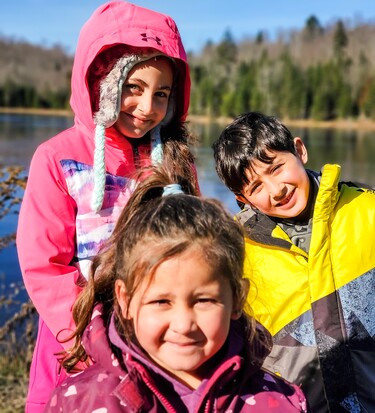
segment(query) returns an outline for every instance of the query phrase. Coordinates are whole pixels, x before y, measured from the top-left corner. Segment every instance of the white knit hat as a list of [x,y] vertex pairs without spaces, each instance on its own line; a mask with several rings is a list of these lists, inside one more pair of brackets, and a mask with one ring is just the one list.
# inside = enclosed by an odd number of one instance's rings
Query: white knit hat
[[[105,189],[106,172],[105,163],[105,129],[113,125],[117,120],[119,115],[121,104],[121,98],[123,85],[131,69],[137,64],[157,56],[166,56],[158,52],[154,53],[142,54],[127,54],[119,58],[108,74],[100,81],[100,89],[98,111],[94,114],[95,132],[94,175],[94,185],[93,194],[91,202],[93,210],[96,212],[100,211],[103,201]],[[163,155],[160,132],[161,127],[169,122],[173,116],[174,108],[173,92],[169,99],[167,113],[162,122],[150,131],[152,149],[151,152],[151,159],[153,164],[161,163]]]

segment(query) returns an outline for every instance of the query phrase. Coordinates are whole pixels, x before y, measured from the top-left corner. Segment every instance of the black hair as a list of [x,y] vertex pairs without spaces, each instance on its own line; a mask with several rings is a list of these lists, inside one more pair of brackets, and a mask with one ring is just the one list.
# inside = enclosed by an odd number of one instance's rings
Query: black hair
[[258,160],[268,164],[272,162],[274,158],[270,152],[289,152],[296,155],[296,150],[293,136],[287,127],[280,122],[276,117],[271,116],[267,116],[259,112],[249,112],[236,117],[222,132],[217,140],[213,143],[212,147],[214,151],[215,165],[217,173],[226,186],[237,195],[240,195],[244,186],[249,183],[246,172],[251,166],[252,160]]

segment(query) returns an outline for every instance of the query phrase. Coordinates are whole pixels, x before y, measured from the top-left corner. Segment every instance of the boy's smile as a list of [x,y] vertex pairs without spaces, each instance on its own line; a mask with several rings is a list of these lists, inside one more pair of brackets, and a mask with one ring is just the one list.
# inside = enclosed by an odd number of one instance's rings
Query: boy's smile
[[247,175],[249,183],[243,187],[242,196],[237,196],[238,200],[247,204],[265,214],[269,216],[284,218],[292,218],[298,216],[305,208],[308,202],[310,182],[306,171],[304,165],[307,161],[307,152],[305,147],[300,138],[295,138],[295,143],[297,155],[287,152],[270,152],[267,154],[274,158],[270,164],[262,162],[256,159],[251,161],[251,167],[247,171]]
[[281,201],[277,203],[277,206],[281,206],[288,205],[289,201],[291,201],[292,198],[295,192],[294,188],[290,193],[285,196],[283,196]]

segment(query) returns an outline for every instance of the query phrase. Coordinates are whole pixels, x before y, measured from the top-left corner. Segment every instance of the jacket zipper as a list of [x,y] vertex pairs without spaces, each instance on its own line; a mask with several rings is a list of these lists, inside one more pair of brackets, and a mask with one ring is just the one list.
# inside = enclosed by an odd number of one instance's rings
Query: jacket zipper
[[138,143],[133,142],[135,143],[132,144],[133,148],[133,158],[134,164],[136,169],[139,169],[140,165],[140,159],[139,148]]
[[167,399],[161,394],[157,388],[153,386],[147,378],[148,377],[143,377],[143,380],[144,382],[147,386],[155,395],[166,409],[167,411],[168,412],[173,413],[177,413]]

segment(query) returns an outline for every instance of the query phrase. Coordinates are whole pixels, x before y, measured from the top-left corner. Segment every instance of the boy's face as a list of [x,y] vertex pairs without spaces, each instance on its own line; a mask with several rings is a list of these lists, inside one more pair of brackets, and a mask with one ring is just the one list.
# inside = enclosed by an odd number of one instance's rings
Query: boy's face
[[271,164],[267,164],[257,160],[253,160],[251,164],[252,168],[247,169],[247,176],[250,183],[245,185],[242,191],[242,196],[235,196],[238,200],[269,216],[284,218],[290,218],[297,217],[306,207],[309,195],[309,189],[310,185],[308,176],[304,166],[307,161],[307,150],[300,138],[295,138],[294,141],[297,152],[296,156],[289,152],[271,152],[268,154],[275,157]]

